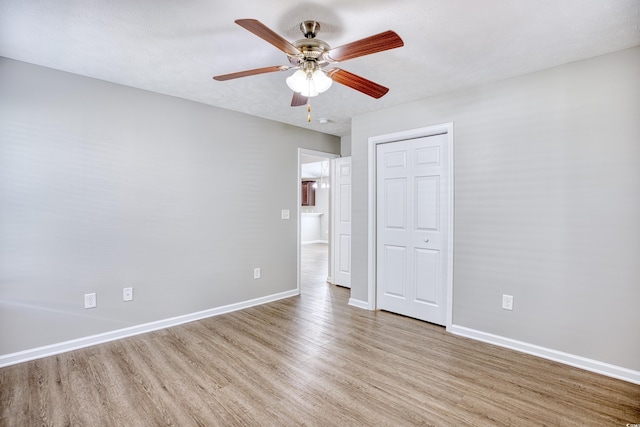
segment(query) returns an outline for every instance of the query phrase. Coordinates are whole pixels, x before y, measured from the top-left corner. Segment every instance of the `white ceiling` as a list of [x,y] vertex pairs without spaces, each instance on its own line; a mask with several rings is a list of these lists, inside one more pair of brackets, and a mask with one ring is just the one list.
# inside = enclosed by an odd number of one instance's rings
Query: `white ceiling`
[[[190,0],[180,1],[158,0],[0,0],[0,56],[6,57],[142,89],[178,97],[340,136],[350,134],[352,116],[454,90],[490,82],[634,46],[640,45],[640,0],[347,0],[293,2],[289,0]],[[285,54],[234,23],[238,18],[256,18],[289,41],[303,38],[297,27],[302,20],[320,21],[322,28],[317,37],[334,47],[390,29],[395,31],[404,39],[405,47],[346,61],[338,66],[390,88],[388,95],[377,100],[338,84],[312,100],[313,123],[307,124],[305,107],[290,108],[291,94],[284,81],[292,71],[258,75],[225,82],[214,81],[211,76],[249,69],[288,64]],[[326,125],[317,122],[321,116],[330,120]]]

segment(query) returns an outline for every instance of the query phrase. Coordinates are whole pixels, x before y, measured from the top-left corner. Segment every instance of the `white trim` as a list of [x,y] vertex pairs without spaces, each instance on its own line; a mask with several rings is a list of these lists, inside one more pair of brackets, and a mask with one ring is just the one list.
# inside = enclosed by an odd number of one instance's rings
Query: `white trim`
[[188,314],[103,333],[18,352],[8,354],[0,356],[0,368],[32,360],[50,356],[107,342],[166,328],[251,307],[299,295],[299,291],[295,289],[246,301]]
[[[329,237],[332,242],[337,241],[334,236],[336,219],[337,216],[335,199],[336,195],[336,191],[335,191],[337,180],[336,170],[335,166],[336,158],[329,160],[329,175],[330,179],[329,202],[330,209],[329,210],[329,222],[328,227]],[[329,270],[327,282],[336,285],[333,278],[336,274],[335,263],[336,258],[335,249],[336,248],[330,247],[328,259]]]
[[446,327],[452,326],[453,286],[454,207],[454,177],[453,122],[397,132],[368,138],[368,268],[368,296],[367,309],[376,310],[376,174],[376,145],[398,141],[425,137],[442,134],[446,134],[448,138],[447,145],[449,162],[448,166],[449,182],[448,196],[449,202],[448,227],[448,269]]
[[352,298],[350,298],[348,302],[348,305],[356,307],[362,309],[369,309],[369,303],[366,301],[359,300]]
[[315,240],[311,241],[302,241],[301,243],[302,245],[313,244],[327,244],[330,242],[327,240]]
[[447,331],[453,334],[507,348],[554,361],[600,374],[640,385],[640,372],[599,361],[524,342],[456,325],[447,326]]
[[368,259],[367,263],[368,267],[368,277],[367,302],[369,310],[375,310],[376,306],[376,214],[376,207],[377,203],[376,196],[376,143],[373,138],[369,138],[368,143],[368,200],[369,204],[368,209],[368,240],[367,253]]

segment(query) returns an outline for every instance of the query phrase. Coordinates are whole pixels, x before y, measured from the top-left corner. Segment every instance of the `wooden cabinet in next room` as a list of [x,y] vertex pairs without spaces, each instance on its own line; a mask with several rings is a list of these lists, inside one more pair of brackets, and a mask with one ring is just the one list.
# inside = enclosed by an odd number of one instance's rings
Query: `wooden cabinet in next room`
[[302,182],[301,189],[302,193],[301,198],[301,206],[315,206],[315,189],[313,186],[316,182],[312,180],[303,180]]

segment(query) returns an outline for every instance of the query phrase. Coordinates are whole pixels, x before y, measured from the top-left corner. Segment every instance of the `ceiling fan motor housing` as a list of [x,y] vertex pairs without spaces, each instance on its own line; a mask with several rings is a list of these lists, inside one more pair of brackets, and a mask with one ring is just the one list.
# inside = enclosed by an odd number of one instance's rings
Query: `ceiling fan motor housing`
[[323,56],[323,53],[327,52],[330,48],[328,44],[321,40],[317,39],[300,39],[292,44],[299,49],[301,53],[293,57],[301,64],[307,61],[314,61],[321,65],[327,63]]
[[[290,55],[288,60],[295,66],[300,66],[304,68],[310,68],[315,69],[323,66],[327,64],[323,54],[330,50],[330,46],[324,41],[315,38],[320,28],[320,24],[315,21],[305,21],[300,24],[300,31],[304,34],[305,38],[297,41],[292,44],[301,52],[297,55]],[[308,65],[305,64],[312,63]]]

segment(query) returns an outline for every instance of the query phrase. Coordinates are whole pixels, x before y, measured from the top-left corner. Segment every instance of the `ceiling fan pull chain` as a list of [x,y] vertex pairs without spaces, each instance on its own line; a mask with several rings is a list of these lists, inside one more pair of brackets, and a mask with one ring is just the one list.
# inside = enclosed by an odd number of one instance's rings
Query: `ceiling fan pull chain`
[[309,97],[307,99],[307,109],[308,115],[307,120],[309,124],[311,121],[311,107],[310,103],[311,95],[310,97],[311,89],[311,80],[312,79],[308,78],[309,93]]

